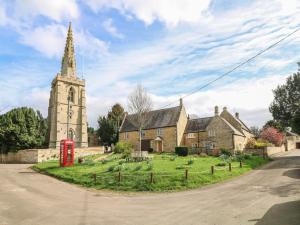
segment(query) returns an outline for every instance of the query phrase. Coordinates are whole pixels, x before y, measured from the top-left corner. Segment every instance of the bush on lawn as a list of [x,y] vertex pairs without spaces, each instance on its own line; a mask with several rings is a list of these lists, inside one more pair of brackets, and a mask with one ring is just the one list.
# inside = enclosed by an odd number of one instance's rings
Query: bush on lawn
[[218,163],[214,166],[222,167],[226,166],[226,163],[222,162],[223,163]]
[[122,142],[122,141],[117,143],[114,149],[114,153],[121,153],[123,158],[129,158],[131,154],[133,151],[133,145],[128,142]]
[[230,150],[222,148],[221,150],[220,148],[221,154],[221,155],[232,156],[232,152]]
[[179,156],[187,156],[188,154],[188,148],[186,147],[180,146],[182,147],[175,147],[175,153]]

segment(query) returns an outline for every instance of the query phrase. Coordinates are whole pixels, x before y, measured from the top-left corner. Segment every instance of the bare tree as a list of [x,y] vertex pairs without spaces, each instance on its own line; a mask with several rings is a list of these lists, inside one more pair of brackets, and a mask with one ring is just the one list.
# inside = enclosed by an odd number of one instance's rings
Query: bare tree
[[141,155],[142,148],[141,144],[142,136],[142,131],[146,126],[148,121],[149,115],[150,110],[151,112],[152,105],[152,101],[149,95],[143,86],[139,84],[128,97],[128,107],[130,114],[134,114],[132,116],[133,120],[132,122],[138,127],[139,135],[139,150]]

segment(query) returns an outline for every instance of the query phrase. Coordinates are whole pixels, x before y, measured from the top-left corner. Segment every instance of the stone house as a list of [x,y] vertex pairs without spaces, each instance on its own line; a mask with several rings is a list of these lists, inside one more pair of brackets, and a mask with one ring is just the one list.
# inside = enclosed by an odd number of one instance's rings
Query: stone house
[[219,114],[219,110],[217,106],[215,108],[215,115],[212,117],[201,118],[193,119],[189,119],[187,125],[185,132],[183,145],[190,147],[206,149],[219,149],[223,148],[233,150],[243,150],[247,142],[250,138],[254,137],[250,130],[240,118],[238,113],[234,116],[224,107],[222,112],[223,113]]
[[[148,113],[147,125],[144,128],[141,135],[142,137],[142,150],[147,150],[152,149],[157,152],[169,152],[174,151],[174,148],[181,145],[183,141],[183,137],[185,129],[187,122],[187,115],[181,99],[179,106],[165,109],[155,110]],[[139,150],[139,133],[138,128],[135,124],[135,115],[130,115],[126,114],[123,120],[120,128],[119,139],[121,141],[126,141],[134,145],[135,150]]]
[[[215,115],[211,117],[192,119],[190,120],[180,99],[180,105],[176,107],[158,110],[149,112],[149,117],[147,126],[142,130],[142,150],[147,150],[152,149],[157,152],[167,151],[168,152],[174,151],[176,146],[186,146],[191,148],[212,149],[219,149],[224,148],[232,150],[243,150],[248,140],[254,136],[242,120],[240,120],[238,113],[234,116],[224,107],[222,112],[220,115],[217,105],[215,108]],[[121,125],[119,139],[121,141],[126,141],[134,145],[135,150],[139,150],[139,135],[138,128],[134,124],[134,115],[125,115],[125,116]]]

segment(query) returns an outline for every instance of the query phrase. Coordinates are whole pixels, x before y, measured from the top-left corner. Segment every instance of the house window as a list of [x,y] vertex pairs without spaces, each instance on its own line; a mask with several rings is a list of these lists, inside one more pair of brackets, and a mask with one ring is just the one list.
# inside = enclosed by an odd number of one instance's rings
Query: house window
[[124,134],[124,138],[126,141],[129,137],[129,136],[127,132],[125,132]]
[[198,144],[196,143],[192,143],[192,148],[197,148],[198,146]]
[[144,138],[145,136],[145,131],[143,129],[141,132],[141,137]]
[[208,132],[208,136],[211,137],[215,137],[216,135],[215,130],[209,130]]
[[163,134],[163,130],[160,128],[158,128],[157,131],[157,136],[162,136]]
[[187,137],[190,138],[195,138],[195,134],[193,133],[188,133]]

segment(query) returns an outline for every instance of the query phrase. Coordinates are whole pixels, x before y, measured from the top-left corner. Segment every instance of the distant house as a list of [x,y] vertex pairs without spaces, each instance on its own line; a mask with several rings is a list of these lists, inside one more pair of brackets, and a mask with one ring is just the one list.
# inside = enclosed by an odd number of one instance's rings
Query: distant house
[[[219,116],[218,107],[215,107],[215,115],[211,117],[193,119],[189,119],[183,105],[182,100],[180,100],[180,105],[176,107],[158,110],[156,110],[149,112],[148,122],[142,133],[142,150],[147,150],[152,149],[157,152],[173,152],[176,146],[183,146],[206,149],[217,149],[224,148],[234,150],[243,150],[248,140],[254,136],[242,120],[240,120],[238,113],[234,116],[228,112],[226,107],[224,107],[222,112]],[[134,115],[128,115],[126,114],[121,125],[120,130],[119,140],[129,142],[133,144],[136,150],[139,149],[139,136],[138,127],[135,126]]]
[[194,147],[208,149],[220,149],[222,148],[234,150],[243,150],[247,142],[250,138],[254,137],[250,130],[240,118],[238,113],[234,116],[230,113],[228,111],[226,107],[224,107],[222,112],[219,116],[219,111],[216,105],[214,116],[210,117],[193,119],[188,120],[187,126],[185,132],[183,145],[190,147]]
[[[142,149],[147,150],[152,149],[157,152],[162,152],[164,151],[169,152],[174,151],[175,146],[181,146],[183,136],[187,122],[187,117],[185,109],[181,100],[179,106],[165,109],[150,111],[148,117],[148,121],[142,132]],[[139,136],[138,127],[135,126],[134,115],[127,115],[126,113],[120,128],[119,141],[127,141],[133,144],[136,150],[140,149],[139,148]]]

